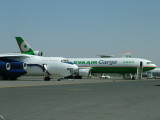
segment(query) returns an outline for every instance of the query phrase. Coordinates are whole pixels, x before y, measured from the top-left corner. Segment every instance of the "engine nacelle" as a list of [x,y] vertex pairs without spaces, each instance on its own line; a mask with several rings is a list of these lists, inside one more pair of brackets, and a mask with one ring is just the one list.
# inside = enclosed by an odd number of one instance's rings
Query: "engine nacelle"
[[17,80],[17,78],[27,73],[25,70],[17,69],[10,69],[12,70],[5,71],[1,71],[0,74],[0,79],[5,80]]
[[12,69],[26,69],[27,68],[27,64],[23,62],[10,62],[11,68]]
[[0,71],[5,71],[10,70],[11,66],[10,63],[2,62],[0,62]]
[[79,69],[78,76],[87,77],[88,77],[90,73],[90,69]]
[[43,56],[43,52],[41,51],[34,51],[34,54],[38,56]]
[[3,75],[7,74],[6,75],[11,78],[16,78],[27,73],[25,70],[16,69],[12,69],[8,71]]

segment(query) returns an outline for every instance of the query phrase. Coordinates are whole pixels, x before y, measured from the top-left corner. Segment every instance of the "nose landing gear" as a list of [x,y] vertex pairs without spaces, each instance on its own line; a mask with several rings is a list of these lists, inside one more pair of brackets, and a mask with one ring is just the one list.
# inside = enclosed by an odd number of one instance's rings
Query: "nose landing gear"
[[43,71],[44,81],[50,81],[51,77],[50,79],[48,72],[49,73],[47,70],[47,64],[43,64]]
[[44,81],[50,81],[51,78],[48,76],[49,77],[44,77]]

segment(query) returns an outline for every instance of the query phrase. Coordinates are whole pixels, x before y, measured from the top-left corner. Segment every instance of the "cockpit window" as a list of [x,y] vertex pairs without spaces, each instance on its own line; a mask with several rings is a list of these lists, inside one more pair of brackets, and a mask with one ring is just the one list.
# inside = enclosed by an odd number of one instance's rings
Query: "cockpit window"
[[61,60],[62,64],[63,63],[69,62],[69,60],[65,59]]
[[62,59],[61,62],[64,63],[70,64],[73,65],[73,63],[66,59]]

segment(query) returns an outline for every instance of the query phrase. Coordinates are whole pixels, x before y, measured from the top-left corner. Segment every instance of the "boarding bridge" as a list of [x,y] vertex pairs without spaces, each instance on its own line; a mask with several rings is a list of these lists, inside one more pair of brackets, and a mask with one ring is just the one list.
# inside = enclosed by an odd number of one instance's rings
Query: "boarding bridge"
[[143,80],[142,76],[143,68],[143,62],[140,62],[140,66],[137,67],[137,79],[139,80]]

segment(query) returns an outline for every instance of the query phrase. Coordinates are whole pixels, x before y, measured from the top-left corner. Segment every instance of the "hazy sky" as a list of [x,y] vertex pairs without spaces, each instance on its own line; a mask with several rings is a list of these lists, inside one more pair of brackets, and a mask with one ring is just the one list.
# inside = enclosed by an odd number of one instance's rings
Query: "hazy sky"
[[1,43],[0,48],[1,53],[15,52],[19,51],[19,50],[14,37],[19,36],[23,37],[35,50],[42,50],[46,56],[78,57],[95,57],[99,54],[113,55],[116,57],[121,57],[123,51],[131,52],[133,57],[145,58],[151,60],[159,66],[160,66],[160,0],[0,0],[0,39]]

